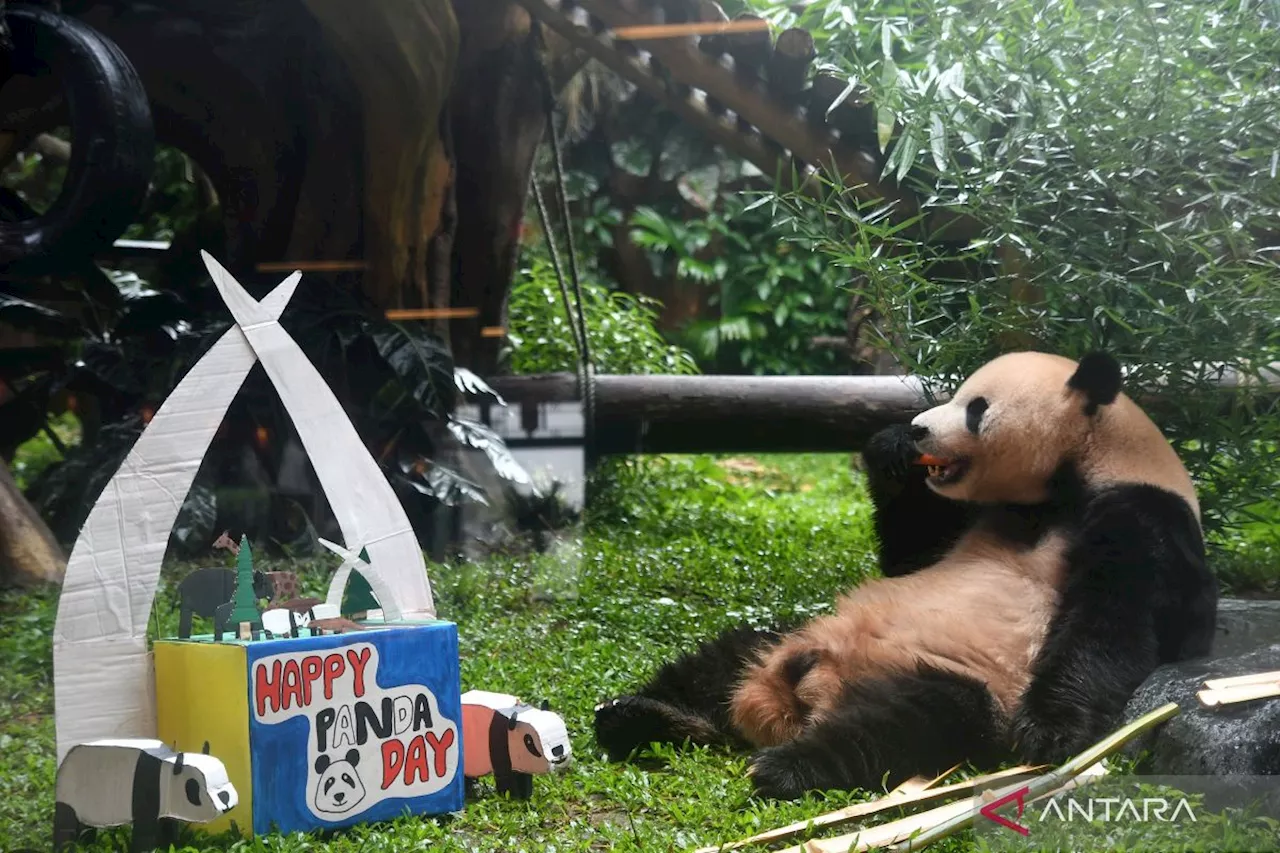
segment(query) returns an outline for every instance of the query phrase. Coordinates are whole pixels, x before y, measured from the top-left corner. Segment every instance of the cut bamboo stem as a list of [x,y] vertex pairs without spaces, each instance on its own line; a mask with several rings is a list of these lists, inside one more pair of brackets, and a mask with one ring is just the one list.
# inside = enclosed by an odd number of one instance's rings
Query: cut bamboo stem
[[1279,670],[1234,677],[1204,680],[1205,688],[1212,690],[1250,684],[1280,682],[1280,670]]
[[[859,853],[905,842],[916,846],[901,849],[918,849],[918,839],[935,827],[952,823],[962,819],[971,812],[977,812],[971,802],[961,800],[915,815],[831,839],[812,840],[796,847],[785,849],[779,853]],[[1100,761],[1095,763],[1064,782],[1042,793],[1047,794],[1077,786],[1083,780],[1090,780],[1105,774],[1105,767]],[[997,793],[1002,796],[1007,792],[1017,791],[1028,783],[1017,783]],[[890,847],[894,851],[900,848]]]
[[[1059,788],[1149,730],[1178,714],[1181,708],[1175,703],[1167,703],[1123,727],[1067,762],[1060,767],[1025,784],[1025,799],[1033,799]],[[896,853],[918,850],[934,842],[969,827],[979,814],[980,808],[969,805],[966,809],[927,829],[919,835],[891,848]],[[1013,794],[1020,786],[1013,786],[995,793],[995,798]]]
[[1203,705],[1213,707],[1268,698],[1280,697],[1280,679],[1267,683],[1245,683],[1216,689],[1200,690],[1197,695]]
[[720,853],[787,839],[811,830],[836,826],[893,809],[934,802],[970,792],[980,785],[1010,776],[1034,772],[1043,767],[1019,766],[945,786],[934,788],[935,784],[956,770],[958,766],[923,785],[910,785],[915,780],[909,780],[882,797],[868,802],[859,803],[803,821],[761,833],[743,840],[722,845],[699,848],[693,853]]

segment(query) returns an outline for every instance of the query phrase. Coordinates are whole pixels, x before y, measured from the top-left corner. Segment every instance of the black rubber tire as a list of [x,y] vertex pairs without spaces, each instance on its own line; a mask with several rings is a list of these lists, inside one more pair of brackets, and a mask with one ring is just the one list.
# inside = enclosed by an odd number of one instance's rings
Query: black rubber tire
[[0,222],[0,269],[20,262],[24,268],[63,263],[71,257],[86,258],[111,245],[135,219],[146,196],[154,167],[155,134],[148,96],[133,65],[115,43],[79,20],[33,6],[9,5],[4,15],[14,43],[9,65],[13,73],[32,76],[59,75],[73,130],[71,156],[62,190],[52,206],[41,216],[17,222]]

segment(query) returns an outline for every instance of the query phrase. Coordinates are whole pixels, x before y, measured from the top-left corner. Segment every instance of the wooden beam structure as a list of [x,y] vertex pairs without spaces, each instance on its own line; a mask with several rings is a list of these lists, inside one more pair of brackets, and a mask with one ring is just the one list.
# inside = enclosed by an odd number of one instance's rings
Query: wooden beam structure
[[[927,408],[945,400],[945,396],[930,397],[918,376],[847,376],[599,375],[594,380],[596,455],[777,452],[858,452],[872,434],[891,424],[905,422]],[[501,376],[486,380],[510,405],[533,406],[544,403],[569,403],[581,400],[577,377],[568,373],[525,376]],[[1262,371],[1261,382],[1224,370],[1214,385],[1224,396],[1240,388],[1261,389],[1270,394],[1280,394],[1280,364]],[[1158,393],[1140,395],[1138,402],[1156,415],[1168,402]]]
[[[929,405],[919,381],[905,377],[843,376],[785,377],[723,376],[639,376],[603,375],[595,379],[595,451],[601,455],[658,453],[856,451],[873,433],[889,423],[906,421]],[[568,373],[534,376],[492,378],[488,383],[511,404],[562,403],[580,400],[576,377]]]

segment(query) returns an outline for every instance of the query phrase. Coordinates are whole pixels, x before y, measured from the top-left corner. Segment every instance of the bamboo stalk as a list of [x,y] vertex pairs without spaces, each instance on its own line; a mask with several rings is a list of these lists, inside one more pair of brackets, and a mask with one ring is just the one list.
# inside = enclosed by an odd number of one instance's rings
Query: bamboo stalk
[[1280,682],[1280,670],[1263,672],[1234,677],[1204,680],[1205,688],[1212,690],[1249,684]]
[[[960,800],[922,813],[834,838],[813,840],[792,848],[787,848],[779,853],[859,853],[903,842],[914,843],[932,828],[959,820],[969,813],[976,812],[972,803],[966,800]],[[1055,793],[1059,790],[1077,786],[1080,778],[1091,779],[1106,774],[1102,762],[1096,762],[1063,784],[1043,793]],[[1028,783],[1016,783],[1003,791],[1017,791]]]
[[618,40],[644,40],[746,32],[768,31],[768,22],[763,20],[742,20],[744,21],[702,22],[656,25],[640,25],[619,27],[612,30],[613,37]]
[[970,792],[979,785],[1018,774],[1034,772],[1039,767],[1023,765],[934,789],[936,783],[958,769],[958,765],[923,785],[910,785],[914,780],[909,780],[878,799],[853,805],[806,820],[761,833],[739,841],[717,846],[699,848],[693,853],[723,853],[749,846],[765,844],[793,837],[810,830],[836,826],[892,809],[927,803]]
[[1280,679],[1266,683],[1248,683],[1215,689],[1200,690],[1197,695],[1203,705],[1213,707],[1268,698],[1280,697]]
[[[1033,799],[1061,787],[1065,783],[1082,774],[1144,733],[1178,714],[1181,708],[1175,703],[1167,703],[1121,728],[1093,746],[1068,761],[1059,768],[1036,778],[1025,785],[1027,799]],[[927,829],[919,835],[891,848],[894,853],[916,850],[971,826],[981,809],[971,805],[964,810]],[[995,793],[995,798],[1015,793],[1021,787],[1016,785]]]

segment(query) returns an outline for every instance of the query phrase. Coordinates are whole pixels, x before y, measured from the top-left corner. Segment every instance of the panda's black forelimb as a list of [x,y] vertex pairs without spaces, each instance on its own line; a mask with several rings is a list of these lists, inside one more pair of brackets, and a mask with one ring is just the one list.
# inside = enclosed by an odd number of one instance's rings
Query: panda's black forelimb
[[133,779],[132,804],[132,824],[131,853],[148,853],[158,848],[161,842],[160,809],[162,780],[161,775],[165,770],[164,761],[143,750],[138,756]]
[[1118,725],[1131,695],[1158,665],[1204,655],[1211,651],[1218,591],[1205,561],[1205,549],[1198,524],[1187,505],[1175,495],[1151,486],[1127,486],[1108,490],[1090,501],[1067,557],[1068,574],[1060,606],[1032,669],[1032,679],[1012,722],[1011,737],[1020,757],[1033,762],[1061,762],[1098,741]]
[[54,821],[53,848],[55,853],[59,853],[68,846],[86,839],[97,833],[91,828],[87,828],[81,824],[74,808],[65,802],[55,802]]
[[874,526],[879,543],[879,564],[883,575],[890,577],[907,574],[936,563],[975,521],[975,512],[971,506],[936,495],[927,485],[925,468],[913,463],[919,455],[911,438],[909,424],[896,424],[879,431],[869,439],[862,452],[869,492],[874,506]]
[[755,752],[749,771],[757,795],[779,799],[796,799],[811,791],[864,789],[875,790],[896,785],[913,775],[935,775],[965,761],[996,763],[1009,754],[1003,738],[1005,725],[988,690],[979,681],[923,665],[917,672],[851,684],[846,689],[838,710],[810,727],[792,741]]
[[741,625],[727,630],[698,648],[661,667],[644,685],[632,693],[603,703],[595,712],[596,741],[614,762],[625,760],[637,749],[656,743],[732,746],[745,746],[744,742],[731,725],[728,709],[730,698],[746,665],[753,661],[756,653],[777,640],[780,635],[776,631]]

